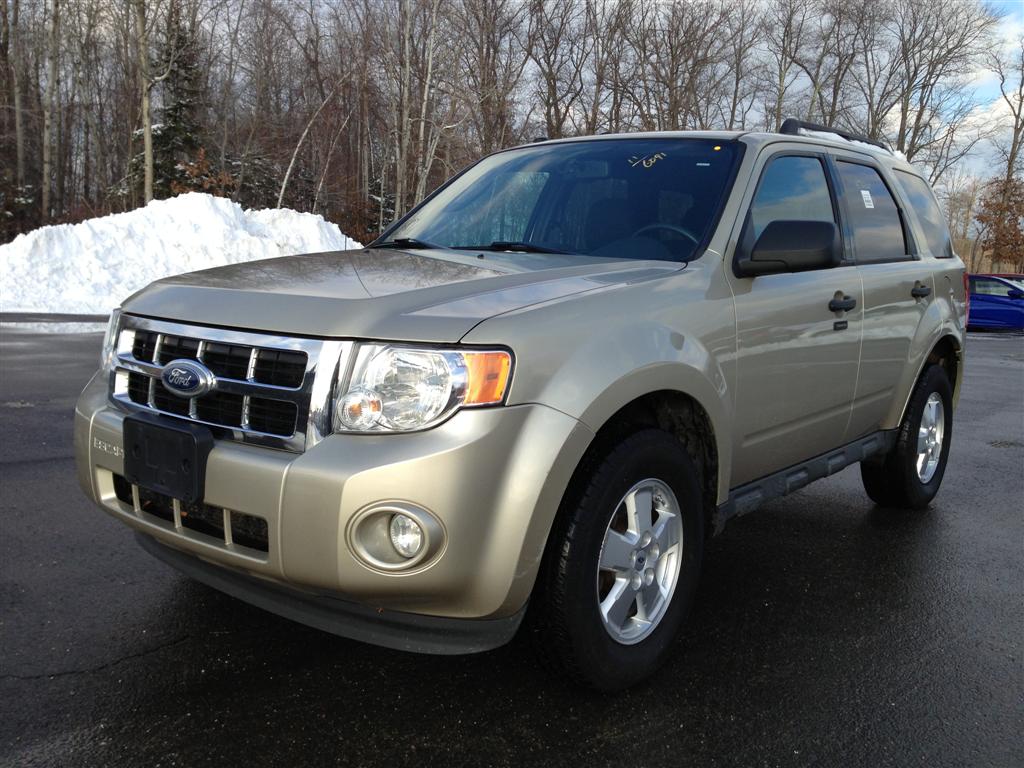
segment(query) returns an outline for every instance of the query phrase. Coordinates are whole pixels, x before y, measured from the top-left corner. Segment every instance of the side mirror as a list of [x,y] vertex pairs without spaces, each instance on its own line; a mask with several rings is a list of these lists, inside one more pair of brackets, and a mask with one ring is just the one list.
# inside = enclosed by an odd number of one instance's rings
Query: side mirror
[[1007,294],[1009,298],[1019,300],[1024,298],[1024,291],[1017,289],[1010,289]]
[[838,229],[833,222],[793,220],[776,220],[767,225],[746,257],[737,259],[736,272],[741,277],[751,277],[769,274],[806,271],[835,267],[840,264],[842,254]]

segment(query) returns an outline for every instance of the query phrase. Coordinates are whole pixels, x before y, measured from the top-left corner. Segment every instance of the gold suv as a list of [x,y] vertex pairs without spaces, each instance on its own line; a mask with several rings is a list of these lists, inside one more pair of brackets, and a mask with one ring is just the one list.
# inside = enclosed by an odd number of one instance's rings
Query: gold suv
[[500,646],[522,626],[548,661],[578,681],[602,689],[621,688],[647,676],[665,659],[695,597],[704,542],[732,517],[859,461],[868,497],[884,507],[921,507],[931,502],[943,477],[962,369],[966,314],[964,272],[928,184],[906,161],[864,140],[789,121],[780,133],[653,133],[541,142],[489,155],[453,178],[366,248],[234,265],[161,280],[129,298],[111,319],[99,371],[81,394],[74,424],[80,485],[103,509],[132,528],[147,551],[197,579],[281,615],[348,637],[399,649],[435,653],[468,653]]

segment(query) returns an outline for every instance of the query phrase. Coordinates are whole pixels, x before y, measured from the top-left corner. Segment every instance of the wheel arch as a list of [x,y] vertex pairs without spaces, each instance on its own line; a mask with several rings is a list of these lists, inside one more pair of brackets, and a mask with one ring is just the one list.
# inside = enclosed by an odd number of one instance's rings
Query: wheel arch
[[892,424],[893,428],[901,424],[912,397],[915,386],[929,366],[938,364],[945,370],[953,390],[954,407],[958,402],[963,374],[964,364],[962,339],[957,335],[948,331],[940,335],[932,345],[928,353],[924,355],[906,391],[901,393],[899,410],[896,414]]
[[[579,419],[597,435],[610,432],[623,423],[628,423],[630,415],[636,410],[649,409],[656,404],[662,409],[662,422],[667,427],[669,406],[673,403],[689,403],[699,417],[715,457],[714,486],[708,500],[715,504],[721,503],[728,495],[731,466],[731,453],[729,440],[727,392],[723,377],[706,375],[701,369],[677,363],[665,362],[646,366],[622,377],[609,386],[581,412]],[[667,430],[678,435],[680,424]]]
[[637,394],[612,412],[605,414],[594,430],[594,436],[579,462],[566,490],[568,497],[585,482],[587,470],[629,435],[644,429],[656,428],[675,436],[686,450],[697,470],[701,481],[704,511],[704,529],[707,535],[715,530],[714,517],[720,497],[723,480],[723,449],[721,442],[724,431],[717,429],[711,412],[698,398],[687,392],[675,389],[659,388]]

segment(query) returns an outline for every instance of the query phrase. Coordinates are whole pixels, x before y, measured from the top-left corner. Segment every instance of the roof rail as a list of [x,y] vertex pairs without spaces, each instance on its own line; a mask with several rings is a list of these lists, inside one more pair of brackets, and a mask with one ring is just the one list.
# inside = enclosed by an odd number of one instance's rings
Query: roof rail
[[788,135],[799,135],[802,130],[832,133],[848,141],[860,142],[872,145],[891,153],[892,149],[885,143],[868,137],[841,129],[799,120],[795,118],[787,118],[782,124],[779,132]]

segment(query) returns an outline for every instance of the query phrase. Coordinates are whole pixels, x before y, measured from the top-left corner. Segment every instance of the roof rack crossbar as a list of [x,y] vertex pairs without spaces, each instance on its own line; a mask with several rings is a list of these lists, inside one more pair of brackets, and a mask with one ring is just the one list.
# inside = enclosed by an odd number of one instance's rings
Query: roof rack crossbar
[[788,118],[781,124],[780,133],[790,135],[800,135],[800,130],[807,130],[831,133],[849,141],[856,141],[876,146],[892,154],[892,150],[887,144],[860,134],[841,129],[799,120],[795,118]]

